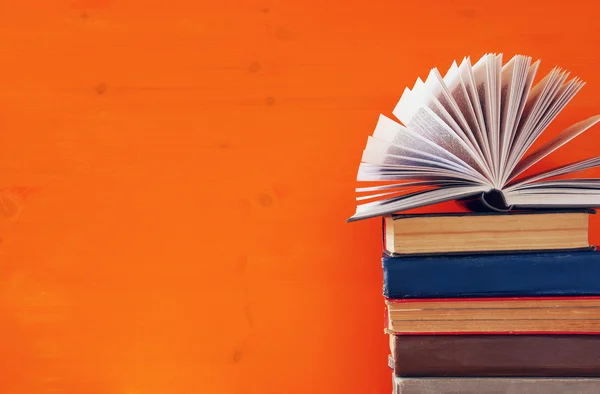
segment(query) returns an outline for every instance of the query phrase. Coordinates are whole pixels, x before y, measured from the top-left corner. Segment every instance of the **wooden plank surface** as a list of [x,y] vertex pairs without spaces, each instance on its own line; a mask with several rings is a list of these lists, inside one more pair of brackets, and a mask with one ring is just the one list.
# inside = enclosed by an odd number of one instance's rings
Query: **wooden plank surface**
[[[391,392],[381,294],[380,223],[377,219],[348,224],[344,220],[354,213],[354,181],[362,150],[380,112],[389,115],[404,88],[435,65],[444,70],[466,54],[476,59],[486,52],[524,53],[541,59],[543,73],[558,64],[588,82],[550,132],[600,112],[599,33],[597,2],[576,0],[567,2],[395,1],[172,0],[167,2],[128,0],[8,1],[0,1],[0,318],[0,391],[4,394],[360,393]],[[590,156],[598,151],[598,130],[591,130],[543,165]],[[337,332],[340,318],[353,311],[344,332]],[[600,240],[599,220],[594,217],[592,241]],[[302,332],[288,332],[289,326],[303,326]],[[348,308],[337,308],[341,296]],[[451,203],[436,209],[457,209]],[[293,310],[284,309],[293,298]]]

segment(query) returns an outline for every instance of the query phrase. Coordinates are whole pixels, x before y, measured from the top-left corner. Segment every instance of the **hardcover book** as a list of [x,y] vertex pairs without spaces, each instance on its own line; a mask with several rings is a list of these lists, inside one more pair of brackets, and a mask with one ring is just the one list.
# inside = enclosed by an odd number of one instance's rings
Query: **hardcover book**
[[600,335],[486,335],[390,335],[390,354],[388,363],[396,376],[411,377],[464,377],[468,376],[517,377],[600,377]]
[[400,394],[497,394],[600,394],[600,378],[583,378],[579,377],[565,378],[543,378],[539,377],[531,378],[483,378],[479,377],[447,378],[434,377],[428,378],[414,378],[394,377],[393,382],[393,394]]
[[503,63],[503,54],[486,54],[473,64],[468,56],[458,64],[454,62],[443,77],[437,68],[432,69],[425,80],[418,79],[411,89],[406,88],[392,113],[398,121],[381,114],[372,136],[368,137],[358,170],[357,180],[369,184],[358,189],[356,212],[348,221],[380,216],[450,200],[463,200],[477,209],[499,210],[570,207],[590,207],[600,205],[600,179],[584,177],[582,172],[600,166],[600,157],[591,157],[537,172],[534,165],[599,122],[600,115],[592,116],[569,127],[537,148],[534,143],[585,84],[577,77],[570,78],[569,71],[556,67],[534,84],[541,61],[532,62],[532,57],[517,55]]
[[441,213],[414,215],[387,215],[383,219],[384,249],[391,255],[438,254],[525,251],[543,251],[573,249],[592,249],[588,238],[589,228],[589,217],[595,210],[568,210],[562,211],[550,210],[541,212],[519,212],[497,213],[493,212],[481,213]]
[[518,253],[455,255],[411,256],[392,257],[384,253],[382,259],[383,283],[383,294],[386,298],[395,299],[502,297],[568,296],[600,296],[600,253],[593,251],[555,251],[551,253]]
[[434,335],[453,334],[600,334],[600,297],[537,297],[529,298],[512,298],[426,299],[386,300],[386,333],[407,335],[426,334]]

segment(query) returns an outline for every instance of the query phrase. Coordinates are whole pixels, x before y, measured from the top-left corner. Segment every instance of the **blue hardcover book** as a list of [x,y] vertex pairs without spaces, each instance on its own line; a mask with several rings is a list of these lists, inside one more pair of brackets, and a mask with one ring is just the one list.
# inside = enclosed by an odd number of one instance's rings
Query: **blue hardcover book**
[[481,297],[576,296],[600,296],[600,252],[592,251],[557,251],[548,253],[514,253],[470,255],[400,256],[391,256],[385,252],[382,259],[384,284],[383,289],[384,296],[389,299]]

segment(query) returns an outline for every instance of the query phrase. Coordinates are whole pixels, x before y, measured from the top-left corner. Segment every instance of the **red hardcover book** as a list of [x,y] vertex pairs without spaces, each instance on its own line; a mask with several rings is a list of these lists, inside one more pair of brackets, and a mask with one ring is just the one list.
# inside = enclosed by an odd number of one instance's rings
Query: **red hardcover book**
[[600,296],[574,296],[572,297],[533,297],[487,298],[403,299],[386,299],[386,333],[399,335],[486,334],[600,334]]

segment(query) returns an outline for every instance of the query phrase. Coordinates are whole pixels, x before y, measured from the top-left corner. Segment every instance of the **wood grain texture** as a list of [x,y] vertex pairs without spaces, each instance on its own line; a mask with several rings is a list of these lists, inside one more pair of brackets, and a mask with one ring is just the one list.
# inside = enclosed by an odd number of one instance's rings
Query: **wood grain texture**
[[[384,359],[387,349],[382,316],[379,220],[344,223],[354,211],[355,176],[362,149],[381,112],[389,115],[403,89],[436,65],[446,69],[454,59],[469,55],[476,59],[486,52],[524,53],[541,59],[543,73],[559,64],[588,83],[548,133],[600,112],[599,33],[596,2],[576,0],[567,3],[508,1],[500,6],[482,1],[342,1],[224,0],[118,1],[102,0],[0,1],[0,325],[0,392],[8,394],[161,394],[390,393],[391,387]],[[598,152],[597,130],[591,130],[539,166],[590,156]],[[302,327],[289,358],[291,326]],[[600,240],[600,222],[594,217],[592,242]],[[441,211],[459,209],[451,202],[434,208]],[[341,334],[336,327],[344,315],[346,330]],[[243,231],[245,236],[230,242],[233,231]],[[341,358],[349,368],[335,368]],[[349,302],[339,308],[339,295]]]

